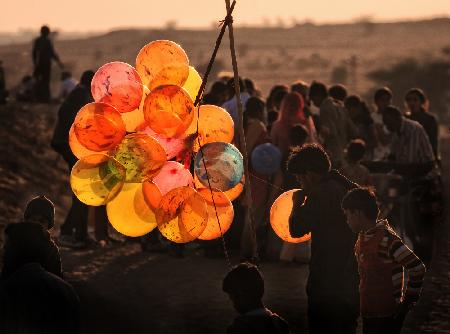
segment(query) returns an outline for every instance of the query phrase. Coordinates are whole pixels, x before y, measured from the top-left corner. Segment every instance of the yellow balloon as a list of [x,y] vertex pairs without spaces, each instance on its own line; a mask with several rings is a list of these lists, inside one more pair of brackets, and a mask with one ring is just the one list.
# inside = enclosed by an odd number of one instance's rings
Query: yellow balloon
[[208,214],[206,202],[203,197],[192,188],[186,186],[173,189],[163,196],[156,211],[156,215],[158,227],[163,236],[172,241],[178,243],[184,243],[192,241],[199,237],[207,226]]
[[[186,133],[188,135],[194,134],[197,130],[197,119],[198,121],[198,139],[195,139],[193,143],[193,148],[194,152],[198,152],[199,148],[199,141],[202,146],[208,143],[215,142],[220,142],[231,143],[234,136],[234,123],[232,118],[226,110],[220,107],[213,105],[201,105],[199,109],[195,108],[194,111],[194,118]],[[198,114],[200,115],[198,119]]]
[[185,83],[182,87],[188,92],[194,102],[195,102],[197,95],[202,83],[202,79],[198,72],[196,71],[194,67],[190,66],[189,67],[189,74],[187,79]]
[[178,44],[168,40],[157,40],[145,45],[140,51],[136,59],[136,69],[142,79],[142,83],[152,90],[161,85],[176,85],[181,87],[187,80],[189,73],[189,60],[184,50]]
[[110,202],[106,206],[108,218],[111,224],[117,231],[126,236],[135,237],[143,236],[153,230],[157,226],[155,213],[145,202],[141,183],[126,183],[119,194]]
[[212,240],[217,238],[226,233],[231,226],[234,216],[234,210],[231,202],[223,192],[217,190],[212,192],[206,188],[198,190],[199,194],[207,201],[208,221],[205,229],[198,239],[203,240]]
[[79,200],[84,203],[91,206],[98,206],[103,205],[111,201],[121,190],[125,180],[125,167],[121,165],[118,161],[104,154],[97,154],[84,157],[76,163],[72,169],[70,177],[70,182],[72,190]]
[[[299,189],[296,189],[285,192],[278,197],[273,204],[270,211],[270,223],[274,231],[279,237],[285,241],[292,243],[299,243],[304,242],[310,240],[311,236],[310,233],[298,238],[293,238],[290,233],[289,224],[289,218],[292,211],[293,205],[293,196],[296,191],[299,191]],[[295,223],[301,224],[301,222],[297,222]]]
[[141,102],[139,107],[136,109],[130,112],[126,113],[121,113],[121,116],[125,124],[126,130],[128,132],[135,132],[137,127],[141,125],[145,122],[144,117],[143,111],[145,99],[148,95],[150,91],[144,84],[143,89],[143,94]]

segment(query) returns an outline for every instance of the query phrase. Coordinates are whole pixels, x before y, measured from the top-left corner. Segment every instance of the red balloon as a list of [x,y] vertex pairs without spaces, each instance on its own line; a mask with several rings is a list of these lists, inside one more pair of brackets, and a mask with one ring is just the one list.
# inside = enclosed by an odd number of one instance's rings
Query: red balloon
[[96,103],[90,103],[81,108],[76,117],[74,123],[74,128],[75,134],[80,144],[92,151],[99,152],[109,150],[113,148],[122,141],[126,133],[125,125],[118,111],[112,106],[108,104],[95,102]]
[[141,102],[143,91],[143,87],[141,79],[138,73],[131,65],[121,62],[112,62],[104,65],[98,69],[93,78],[91,84],[91,90],[95,101],[107,103],[115,107],[119,112],[123,113],[130,112],[138,108]]

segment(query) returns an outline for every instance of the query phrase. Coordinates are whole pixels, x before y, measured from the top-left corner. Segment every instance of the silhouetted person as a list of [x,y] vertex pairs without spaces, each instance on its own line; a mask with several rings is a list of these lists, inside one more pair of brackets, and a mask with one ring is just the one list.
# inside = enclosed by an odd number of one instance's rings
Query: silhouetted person
[[[238,126],[240,123],[238,112],[236,96],[235,95],[235,91],[234,78],[231,78],[227,83],[229,99],[222,105],[222,108],[226,109],[232,118],[234,122],[235,126],[235,133],[237,133]],[[245,111],[245,107],[247,100],[251,97],[245,90],[245,86],[243,80],[239,77],[240,97],[242,107]]]
[[235,309],[240,314],[227,329],[227,334],[285,334],[289,333],[289,327],[286,321],[265,307],[262,301],[264,293],[264,281],[262,276],[258,269],[255,265],[248,263],[241,263],[233,268],[226,276],[223,281],[223,291],[227,293],[232,302]]
[[203,103],[206,104],[210,104],[218,106],[220,106],[228,100],[228,88],[226,84],[222,81],[215,81],[210,90],[203,98]]
[[314,144],[307,144],[292,152],[287,164],[288,172],[296,175],[302,190],[295,193],[293,200],[293,208],[289,220],[290,232],[293,237],[300,237],[308,233],[312,232],[310,269],[307,285],[309,330],[311,334],[334,333],[355,333],[359,311],[358,280],[357,266],[353,251],[356,238],[347,225],[341,206],[342,199],[349,190],[357,186],[336,171],[331,169],[331,164],[328,156],[321,146]]
[[9,93],[6,89],[6,85],[5,72],[3,67],[3,63],[4,62],[0,61],[0,105],[2,104],[6,104]]
[[256,97],[260,97],[261,95],[261,93],[257,88],[254,82],[254,81],[249,78],[245,78],[244,80],[244,84],[246,92],[251,96]]
[[363,158],[365,154],[366,148],[365,142],[361,139],[352,140],[347,146],[345,157],[345,161],[343,165],[339,171],[350,180],[362,186],[367,186],[372,185],[372,181],[371,177],[370,172],[367,168],[360,163]]
[[64,100],[69,94],[76,86],[78,82],[73,78],[71,72],[67,71],[63,71],[61,74],[60,85],[60,89],[58,98],[62,100]]
[[330,87],[328,91],[330,96],[336,100],[341,101],[339,102],[344,102],[348,94],[347,91],[346,87],[341,84],[337,84]]
[[346,215],[348,224],[354,233],[358,233],[358,240],[355,247],[355,253],[358,263],[360,278],[360,301],[361,315],[363,319],[363,334],[400,334],[404,318],[409,310],[415,305],[419,298],[425,273],[425,267],[421,260],[408,248],[390,226],[387,220],[378,220],[379,214],[379,209],[376,196],[368,189],[358,188],[352,190],[343,198],[342,207]]
[[[81,107],[88,103],[93,102],[90,86],[94,73],[93,71],[85,71],[81,77],[80,82],[68,96],[61,106],[58,112],[58,119],[54,131],[52,142],[51,144],[55,151],[59,153],[67,163],[70,172],[77,160],[70,149],[69,142],[69,132],[77,114]],[[86,246],[89,240],[87,233],[88,206],[81,202],[73,193],[72,198],[72,204],[64,223],[60,228],[61,234],[59,240],[60,245],[78,248]],[[95,233],[98,241],[107,239],[107,221],[106,212],[104,207],[99,207],[96,211],[97,216],[95,220],[96,224]]]
[[22,102],[32,102],[35,100],[34,95],[35,82],[34,78],[30,75],[25,75],[21,80],[16,95],[16,100]]
[[377,145],[374,150],[374,160],[384,160],[390,153],[390,145],[392,138],[392,136],[385,127],[382,118],[382,113],[386,107],[392,104],[393,95],[391,90],[387,87],[383,87],[375,91],[374,96],[374,103],[376,107],[376,111],[373,115],[374,124],[377,141]]
[[[46,255],[45,248],[41,247],[46,241],[47,237],[43,228],[37,224],[28,225],[20,223],[8,225],[5,230],[4,263],[8,265],[14,269],[2,277],[0,289],[0,332],[11,334],[40,334],[79,333],[79,300],[72,287],[59,277],[45,270],[41,264]],[[12,260],[14,266],[9,265]]]
[[63,65],[54,49],[53,44],[50,38],[50,30],[48,26],[41,26],[40,37],[34,40],[32,52],[32,57],[34,68],[33,75],[36,81],[35,91],[36,89],[36,101],[40,102],[49,103],[51,96],[50,90],[51,68],[52,60],[55,60],[62,69]]
[[422,125],[427,134],[434,153],[436,159],[439,160],[438,141],[439,134],[438,133],[438,126],[436,118],[433,114],[429,113],[427,109],[428,99],[425,94],[421,89],[417,88],[412,88],[406,93],[405,97],[405,101],[409,112],[408,112],[407,116],[412,120],[417,122]]

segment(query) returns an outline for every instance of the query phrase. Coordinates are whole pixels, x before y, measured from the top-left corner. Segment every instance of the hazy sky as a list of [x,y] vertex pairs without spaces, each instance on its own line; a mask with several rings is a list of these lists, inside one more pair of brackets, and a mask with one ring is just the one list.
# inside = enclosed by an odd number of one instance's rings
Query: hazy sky
[[[212,22],[220,20],[225,15],[224,0],[58,0],[2,0],[1,10],[0,31],[15,31],[20,28],[36,28],[45,23],[57,28],[67,31],[77,31],[106,30],[119,27],[148,26],[154,27],[163,25],[168,21],[175,20],[181,27],[200,27],[211,26]],[[294,0],[237,0],[235,18],[236,24],[261,24],[265,20],[274,23],[280,18],[287,23],[291,23],[294,19],[301,21],[308,19],[318,22],[337,22],[348,21],[363,16],[371,16],[376,20],[387,20],[425,18],[436,16],[450,16],[450,0],[312,0],[308,1]]]

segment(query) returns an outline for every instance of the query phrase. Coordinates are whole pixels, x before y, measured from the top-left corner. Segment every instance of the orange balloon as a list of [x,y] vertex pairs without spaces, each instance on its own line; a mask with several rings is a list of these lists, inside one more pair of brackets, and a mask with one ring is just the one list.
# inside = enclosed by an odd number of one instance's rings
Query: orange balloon
[[149,180],[145,180],[142,184],[142,188],[144,199],[148,206],[153,209],[156,210],[158,207],[161,200],[162,196],[161,192],[158,187],[153,181]]
[[123,119],[126,129],[127,132],[133,132],[137,131],[136,129],[145,122],[143,111],[144,103],[146,98],[150,92],[150,90],[145,86],[143,86],[143,92],[141,102],[139,106],[139,107],[132,111],[127,113],[121,113],[122,121]]
[[81,145],[90,150],[98,152],[110,150],[120,143],[126,134],[125,127],[119,112],[112,106],[108,104],[95,102],[87,104],[81,108],[76,117],[73,124],[75,133],[78,140]]
[[172,190],[162,197],[158,208],[156,211],[156,217],[159,231],[168,239],[177,243],[184,243],[192,241],[199,237],[206,227],[208,219],[208,214],[206,202],[203,197],[192,188],[188,187],[180,187]]
[[72,169],[70,177],[70,182],[72,190],[79,200],[87,205],[96,206],[104,205],[116,197],[121,190],[123,186],[125,178],[125,168],[116,160],[104,154],[95,154],[84,157],[76,163]]
[[[223,193],[229,201],[233,201],[239,197],[243,191],[244,190],[245,180],[245,176],[243,176],[240,182],[236,186],[231,189],[220,193]],[[197,191],[199,191],[202,189],[208,189],[199,181],[197,176],[194,173],[194,186]],[[227,202],[228,201],[222,202],[221,201],[222,197],[217,195],[217,199],[215,196],[215,200],[217,200],[219,204],[226,204]],[[213,188],[214,193],[215,192],[220,190],[218,190]]]
[[203,233],[197,238],[201,240],[211,240],[220,237],[228,231],[233,221],[234,215],[234,210],[231,202],[224,193],[217,190],[212,192],[206,188],[198,189],[199,194],[205,199],[207,204],[208,218],[207,225]]
[[73,154],[79,159],[81,159],[86,156],[98,153],[106,154],[108,152],[106,151],[96,152],[88,149],[83,146],[78,140],[75,134],[74,128],[73,125],[72,125],[69,131],[69,145]]
[[144,179],[153,177],[155,175],[160,171],[166,160],[166,154],[163,147],[153,138],[144,134],[134,133],[126,136],[120,144],[111,153],[126,169],[126,182],[141,183]]
[[157,40],[145,45],[140,51],[136,59],[136,71],[140,74],[143,84],[152,90],[159,86],[171,84],[174,85],[183,86],[187,79],[189,74],[189,59],[185,52],[180,45],[168,40]]
[[185,132],[192,122],[194,115],[194,108],[192,100],[183,88],[173,85],[167,85],[158,87],[152,91],[147,97],[144,104],[144,118],[149,127],[153,129],[154,131],[167,137],[178,136]]
[[91,85],[92,96],[96,102],[102,102],[107,103],[115,107],[119,112],[124,113],[132,111],[139,107],[143,90],[141,78],[134,68],[130,65],[123,62],[114,61],[106,64],[100,67],[95,74],[92,80]]
[[[290,233],[289,224],[289,218],[291,214],[293,206],[293,196],[296,191],[299,191],[299,189],[296,189],[285,192],[278,197],[273,204],[270,211],[270,223],[274,231],[279,237],[285,241],[292,243],[299,243],[307,241],[311,239],[311,233],[310,233],[298,238],[293,238]],[[302,222],[297,222],[300,224]]]
[[[215,142],[220,142],[231,143],[234,136],[234,123],[232,118],[226,110],[220,107],[213,105],[201,105],[199,109],[195,108],[194,113],[194,118],[186,132],[187,135],[194,134],[197,130],[197,119],[198,121],[198,139],[194,140],[193,147],[194,152],[199,151],[199,141],[202,146],[208,143]],[[200,117],[198,119],[198,112]]]

